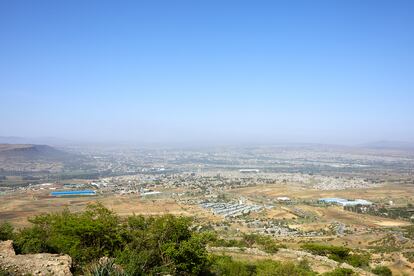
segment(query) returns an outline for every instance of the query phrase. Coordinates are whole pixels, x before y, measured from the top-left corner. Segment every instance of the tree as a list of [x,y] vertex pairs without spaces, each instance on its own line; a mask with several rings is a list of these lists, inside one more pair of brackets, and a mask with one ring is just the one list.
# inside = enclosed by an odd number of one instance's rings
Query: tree
[[161,273],[167,273],[187,275],[196,275],[207,269],[208,265],[208,254],[205,246],[206,240],[204,235],[197,234],[190,230],[191,220],[184,217],[175,217],[171,215],[167,215],[155,218],[145,218],[141,216],[133,216],[128,219],[127,225],[129,242],[125,249],[119,254],[117,260],[125,269],[128,274],[133,275],[143,275]]
[[114,256],[115,252],[123,247],[123,238],[119,218],[112,212],[100,204],[92,204],[87,206],[86,211],[79,213],[72,213],[67,210],[60,213],[55,213],[36,216],[36,217],[28,220],[34,225],[32,227],[24,229],[17,234],[16,243],[17,251],[23,253],[34,253],[43,252],[68,254],[74,259],[75,265],[84,264],[100,257],[105,256]]

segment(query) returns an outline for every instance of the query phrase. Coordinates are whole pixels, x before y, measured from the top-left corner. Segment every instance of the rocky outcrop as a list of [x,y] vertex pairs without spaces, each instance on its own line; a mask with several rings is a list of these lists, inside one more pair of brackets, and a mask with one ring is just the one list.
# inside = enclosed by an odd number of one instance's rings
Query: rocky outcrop
[[0,266],[1,270],[9,272],[12,275],[52,275],[65,276],[72,275],[70,270],[72,263],[71,257],[67,255],[53,254],[44,253],[38,254],[34,254],[16,255],[14,250],[12,241],[6,241],[0,242]]

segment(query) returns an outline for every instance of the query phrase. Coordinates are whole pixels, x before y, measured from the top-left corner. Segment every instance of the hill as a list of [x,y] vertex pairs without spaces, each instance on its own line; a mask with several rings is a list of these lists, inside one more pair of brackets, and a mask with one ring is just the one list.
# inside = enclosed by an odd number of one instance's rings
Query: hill
[[28,137],[8,136],[0,136],[0,144],[30,144],[45,145],[43,144],[55,146],[56,145],[66,145],[71,143],[71,141],[64,139],[52,137]]
[[43,160],[61,162],[67,160],[74,155],[54,148],[46,145],[19,144],[0,144],[0,160],[8,161],[9,162],[14,161],[25,162],[39,161]]
[[22,176],[23,174],[27,177],[26,173],[44,173],[42,174],[58,173],[65,169],[70,171],[74,168],[78,168],[85,161],[85,157],[81,155],[71,153],[46,145],[22,144],[0,144],[0,173],[7,176]]

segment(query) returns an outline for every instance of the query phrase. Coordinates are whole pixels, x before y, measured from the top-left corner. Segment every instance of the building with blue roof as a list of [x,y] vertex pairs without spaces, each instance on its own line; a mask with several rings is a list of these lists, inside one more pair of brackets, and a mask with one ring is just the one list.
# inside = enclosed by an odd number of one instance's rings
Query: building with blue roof
[[55,191],[50,193],[51,196],[59,197],[64,196],[91,196],[96,195],[96,191],[92,190],[73,190],[69,191]]
[[347,206],[366,205],[372,205],[372,202],[362,199],[349,200],[341,198],[322,198],[318,200],[320,201],[319,202],[330,204],[334,204],[343,206]]

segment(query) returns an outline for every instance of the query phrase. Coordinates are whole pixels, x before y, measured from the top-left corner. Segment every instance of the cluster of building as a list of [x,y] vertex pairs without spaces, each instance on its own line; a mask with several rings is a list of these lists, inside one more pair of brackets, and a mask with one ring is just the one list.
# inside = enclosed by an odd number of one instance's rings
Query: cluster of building
[[262,207],[264,206],[254,205],[249,205],[242,203],[230,203],[210,202],[204,202],[206,203],[201,203],[200,206],[206,209],[210,209],[215,215],[220,215],[226,217],[235,217],[243,215],[248,214],[251,212],[259,211],[264,208]]
[[372,205],[373,203],[367,200],[361,199],[350,200],[341,198],[321,198],[320,197],[319,202],[327,204],[334,204],[346,207],[347,206],[355,206],[359,205],[364,206]]
[[300,232],[294,229],[289,228],[288,225],[285,224],[280,221],[263,220],[259,220],[255,219],[257,220],[246,222],[246,226],[251,229],[253,229],[257,233],[269,235],[274,236],[297,236],[301,234]]

